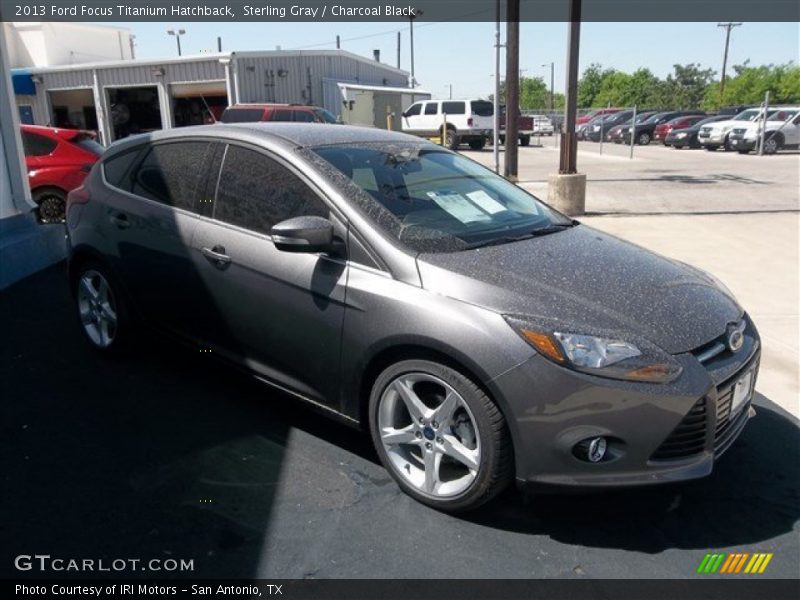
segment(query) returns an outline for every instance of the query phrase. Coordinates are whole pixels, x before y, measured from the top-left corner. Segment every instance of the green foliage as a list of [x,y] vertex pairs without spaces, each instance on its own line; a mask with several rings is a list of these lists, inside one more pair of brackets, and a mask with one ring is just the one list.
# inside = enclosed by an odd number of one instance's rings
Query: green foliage
[[700,64],[690,63],[685,65],[675,64],[673,72],[663,79],[656,76],[647,68],[640,68],[632,74],[605,68],[595,63],[586,68],[578,83],[577,104],[583,108],[595,108],[609,106],[627,107],[635,105],[641,108],[662,109],[690,109],[701,108],[713,110],[723,106],[761,103],[766,91],[770,90],[772,103],[800,103],[800,67],[793,63],[752,67],[746,64],[734,66],[726,82],[724,97],[720,97],[719,82],[714,80],[716,74],[713,69],[703,69]]

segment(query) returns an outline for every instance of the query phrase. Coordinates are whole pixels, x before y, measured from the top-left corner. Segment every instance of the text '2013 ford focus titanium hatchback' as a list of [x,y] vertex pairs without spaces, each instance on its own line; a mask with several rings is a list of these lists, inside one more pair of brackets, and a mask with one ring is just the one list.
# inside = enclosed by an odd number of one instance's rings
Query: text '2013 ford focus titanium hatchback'
[[262,380],[370,432],[382,462],[403,490],[424,503],[450,512],[474,507],[496,495],[509,482],[597,488],[687,480],[710,474],[714,460],[736,439],[749,417],[760,352],[757,329],[723,284],[704,272],[654,254],[565,217],[492,172],[455,153],[414,137],[362,127],[286,124],[239,124],[180,129],[141,136],[113,145],[68,202],[69,272],[82,329],[94,347],[112,353],[124,347],[140,321],[167,331],[243,367]]

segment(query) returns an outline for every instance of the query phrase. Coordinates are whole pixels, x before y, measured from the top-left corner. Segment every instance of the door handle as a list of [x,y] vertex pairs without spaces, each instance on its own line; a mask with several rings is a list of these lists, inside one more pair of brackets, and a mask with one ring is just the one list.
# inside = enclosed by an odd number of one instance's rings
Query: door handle
[[113,214],[109,217],[109,221],[120,229],[124,229],[130,227],[130,222],[125,214],[121,213],[116,213],[118,214]]
[[231,257],[224,253],[226,252],[224,247],[217,245],[212,248],[203,247],[201,251],[204,256],[213,264],[219,268],[224,269],[231,263]]

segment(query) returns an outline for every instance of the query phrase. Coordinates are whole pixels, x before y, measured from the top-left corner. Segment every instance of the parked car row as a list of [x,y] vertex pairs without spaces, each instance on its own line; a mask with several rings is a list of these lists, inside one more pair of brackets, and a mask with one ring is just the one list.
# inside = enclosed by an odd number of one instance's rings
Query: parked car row
[[[646,111],[636,113],[635,124],[632,110],[609,109],[576,127],[579,139],[600,142],[601,136],[604,141],[624,144],[635,143],[639,145],[647,145],[654,141],[676,148],[704,148],[711,151],[721,148],[747,153],[757,148],[764,120],[764,108],[747,108],[734,115],[724,114],[710,116],[697,110],[664,112]],[[764,152],[770,154],[785,148],[796,148],[800,142],[800,107],[795,106],[769,107],[764,143]]]

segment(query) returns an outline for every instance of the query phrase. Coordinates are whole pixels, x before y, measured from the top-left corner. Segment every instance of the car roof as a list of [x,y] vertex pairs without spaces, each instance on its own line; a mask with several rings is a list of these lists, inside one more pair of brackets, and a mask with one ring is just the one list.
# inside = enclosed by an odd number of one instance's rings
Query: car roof
[[256,108],[281,108],[304,109],[314,109],[318,107],[311,105],[284,103],[239,103],[226,107],[226,110],[251,109]]
[[141,143],[175,140],[191,137],[213,137],[258,143],[259,140],[267,140],[287,148],[308,147],[327,145],[376,142],[381,143],[410,143],[427,144],[431,143],[415,136],[376,128],[334,124],[277,122],[249,122],[243,123],[214,124],[161,130],[135,136],[114,143],[113,148],[123,150]]

